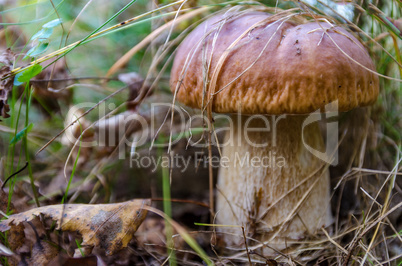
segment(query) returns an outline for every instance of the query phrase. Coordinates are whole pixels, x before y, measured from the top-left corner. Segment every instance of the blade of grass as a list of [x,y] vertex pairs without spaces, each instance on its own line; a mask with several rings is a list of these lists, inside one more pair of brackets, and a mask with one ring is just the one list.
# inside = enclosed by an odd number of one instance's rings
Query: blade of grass
[[[393,41],[395,53],[395,56],[399,63],[400,64],[402,64],[402,60],[398,45],[397,39],[395,35],[395,34],[392,33],[390,34]],[[399,72],[400,74],[400,78],[402,78],[402,67],[398,66]]]
[[[172,217],[171,196],[170,191],[170,182],[169,169],[168,167],[164,167],[162,162],[161,167],[161,173],[162,181],[163,197],[164,201],[163,202],[164,213],[170,218]],[[165,230],[167,245],[168,249],[170,249],[169,261],[169,265],[173,266],[177,265],[175,252],[174,251],[173,230],[173,228],[166,218],[165,221]],[[158,150],[158,157],[161,158],[164,156],[164,150],[160,147]],[[159,142],[164,143],[166,138],[161,134],[159,138]]]
[[[31,185],[32,190],[37,207],[41,207],[38,199],[38,193],[35,186],[34,181],[32,169],[29,152],[28,147],[28,132],[26,131],[23,138],[23,144],[25,152],[26,160],[28,163],[28,173]],[[32,92],[30,87],[29,82],[27,82],[25,90],[27,95],[26,108],[25,127],[28,127],[29,123],[29,112],[31,104],[32,98]]]
[[143,206],[143,208],[156,214],[167,220],[175,229],[183,239],[198,255],[204,262],[207,265],[214,265],[214,264],[205,252],[197,243],[187,232],[183,227],[164,213],[161,211],[155,208],[148,206]]
[[398,28],[385,16],[383,12],[376,7],[374,5],[370,4],[368,10],[369,14],[372,16],[383,25],[388,28],[391,32],[398,36],[401,40],[402,38],[402,34]]
[[[14,119],[15,115],[12,115],[11,116],[10,127],[15,124],[14,134],[10,136],[10,142],[17,135],[18,131],[18,126],[22,110],[22,101],[26,95],[25,90],[24,91],[21,97],[21,103],[18,109],[18,112],[16,116],[15,122],[14,124]],[[10,162],[9,171],[8,171],[10,174],[14,172],[14,159],[16,146],[14,144],[10,150],[9,150],[8,154],[8,158]],[[11,199],[14,189],[16,176],[11,180],[9,187],[9,196],[8,200],[7,213],[10,211],[10,207]],[[15,107],[17,99],[16,98],[16,91],[17,89],[14,85],[13,89],[11,105],[11,111],[12,109],[14,114],[15,114]]]
[[[381,216],[385,216],[384,215],[388,209],[390,201],[392,195],[392,191],[394,187],[396,178],[396,174],[398,167],[402,160],[398,160],[393,170],[392,176],[389,181],[388,192],[387,190],[385,201],[382,208],[381,215]],[[365,265],[365,260],[368,259],[368,256],[371,249],[375,241],[377,235],[382,224],[383,223],[378,223],[376,227],[373,235],[362,262],[361,261],[361,265]]]
[[[63,204],[66,202],[68,194],[70,187],[71,184],[75,173],[78,161],[80,156],[81,146],[82,138],[82,134],[81,135],[80,133],[80,139],[78,147],[78,151],[74,164],[70,177],[68,181],[68,182],[65,193],[62,200],[61,204]],[[82,126],[78,119],[79,127],[80,125],[80,130],[81,132],[82,133]],[[74,147],[73,148],[74,150]]]
[[[45,21],[49,18],[54,14],[55,14],[55,10],[53,9],[52,8],[53,12],[51,12],[47,15],[42,17],[43,18],[28,21],[24,22],[8,23],[1,22],[0,25],[6,26],[17,25],[29,25],[43,21]],[[0,11],[0,16],[4,14],[10,13],[10,12],[14,11],[18,11],[18,13],[21,13],[20,9],[26,9],[32,6],[34,6],[38,7],[39,5],[46,4],[46,2],[38,2],[40,3],[28,4],[14,8],[9,9],[2,11]],[[57,10],[65,1],[66,0],[62,0],[56,7]]]
[[[69,52],[82,44],[87,41],[92,40],[96,37],[101,35],[112,30],[123,26],[129,23],[136,21],[154,13],[158,12],[170,7],[181,3],[186,0],[182,0],[175,2],[142,14],[126,21],[119,23],[104,30],[94,33],[96,34],[89,35],[83,39],[79,41],[75,42],[60,49],[47,55],[37,59],[33,61],[26,66],[13,69],[9,75],[14,75],[19,73],[30,67],[32,65],[42,63],[48,59],[53,58],[57,56],[61,56],[61,57],[65,55]],[[100,27],[98,29],[103,27],[103,25],[108,23],[110,19]],[[7,75],[4,79],[9,77]],[[113,16],[111,19],[115,17]]]
[[99,31],[106,25],[122,13],[127,9],[138,0],[131,0],[129,3],[116,13],[100,26],[91,33],[85,37],[85,38],[78,42],[77,42],[75,46],[74,46],[70,49],[66,51],[63,55],[64,56],[66,55],[77,47],[83,42],[87,40],[89,38],[94,35]]

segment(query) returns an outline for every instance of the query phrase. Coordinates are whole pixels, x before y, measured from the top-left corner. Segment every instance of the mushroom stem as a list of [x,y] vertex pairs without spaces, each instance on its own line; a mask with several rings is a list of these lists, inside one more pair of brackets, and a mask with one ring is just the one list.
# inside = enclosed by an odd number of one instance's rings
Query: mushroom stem
[[[321,227],[330,223],[332,219],[330,208],[329,183],[329,173],[326,163],[313,155],[306,147],[308,145],[314,149],[322,152],[325,148],[323,139],[319,127],[316,122],[303,127],[303,123],[306,117],[301,115],[288,116],[249,116],[233,115],[233,129],[226,133],[218,180],[217,211],[218,223],[229,225],[241,225],[245,227],[248,235],[278,249],[282,249],[289,245],[292,239],[298,239],[309,234],[313,234]],[[239,244],[244,243],[243,235],[231,226],[221,231],[237,234],[223,234],[226,244]]]

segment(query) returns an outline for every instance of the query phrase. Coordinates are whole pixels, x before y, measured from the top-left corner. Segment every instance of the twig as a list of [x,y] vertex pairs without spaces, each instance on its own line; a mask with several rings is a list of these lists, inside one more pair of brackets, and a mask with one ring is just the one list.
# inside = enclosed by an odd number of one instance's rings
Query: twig
[[116,81],[118,80],[117,78],[101,77],[72,77],[70,78],[52,79],[34,79],[30,80],[31,83],[35,83],[50,82],[56,82],[69,81],[73,80],[74,81],[91,79],[108,80],[108,81],[112,80]]
[[335,241],[333,240],[335,239],[332,239],[324,228],[321,228],[321,229],[324,233],[325,235],[332,244],[333,244],[340,250],[344,253],[347,254],[347,251]]
[[390,214],[401,207],[402,207],[402,202],[401,202],[395,206],[387,212],[379,217],[364,229],[360,236],[356,237],[353,243],[351,244],[349,250],[348,248],[348,253],[342,265],[344,266],[348,265],[349,261],[356,246],[363,237],[366,234],[381,221]]
[[208,113],[208,146],[209,166],[209,202],[211,214],[211,221],[213,220],[214,214],[214,202],[213,183],[213,176],[212,157],[212,125],[213,121],[212,114]]
[[244,240],[245,246],[246,247],[246,251],[248,259],[250,266],[252,266],[252,264],[248,248],[247,240],[246,238],[244,226],[241,226]]
[[[173,202],[184,203],[189,203],[193,204],[207,208],[211,208],[210,207],[209,205],[202,202],[192,200],[178,199],[170,199],[169,201]],[[166,199],[162,198],[151,198],[152,201],[166,201]]]
[[5,185],[11,178],[15,176],[21,172],[26,169],[29,163],[27,161],[24,166],[19,170],[11,175],[6,179],[1,187],[2,191],[4,189]]

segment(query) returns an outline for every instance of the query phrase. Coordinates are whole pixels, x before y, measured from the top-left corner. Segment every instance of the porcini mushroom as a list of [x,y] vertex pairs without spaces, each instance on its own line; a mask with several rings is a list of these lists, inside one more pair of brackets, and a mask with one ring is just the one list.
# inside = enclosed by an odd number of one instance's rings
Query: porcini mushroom
[[[303,23],[293,21],[287,16],[277,16],[255,11],[240,11],[216,15],[201,24],[186,37],[177,50],[171,74],[171,88],[179,101],[188,106],[220,113],[231,113],[233,124],[231,130],[227,131],[222,154],[227,164],[221,168],[218,176],[217,213],[218,223],[229,225],[242,225],[252,237],[280,249],[286,246],[285,242],[314,233],[323,226],[331,223],[330,192],[328,161],[311,153],[312,149],[323,152],[324,142],[317,122],[304,124],[309,113],[319,110],[331,102],[337,102],[338,111],[347,111],[353,108],[372,104],[378,95],[379,87],[374,65],[363,45],[348,31],[327,21],[319,21]],[[244,240],[242,235],[225,234],[224,239],[229,244],[243,244]],[[272,162],[275,158],[280,158],[282,166]],[[229,227],[223,232],[234,232],[233,228]],[[287,116],[272,117],[283,114]]]

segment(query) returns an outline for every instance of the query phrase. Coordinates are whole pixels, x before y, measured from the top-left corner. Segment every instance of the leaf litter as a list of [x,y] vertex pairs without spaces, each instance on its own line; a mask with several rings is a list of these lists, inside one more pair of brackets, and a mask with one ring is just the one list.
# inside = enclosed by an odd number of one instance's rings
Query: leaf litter
[[10,109],[8,104],[7,102],[9,93],[10,93],[13,87],[14,76],[10,76],[10,73],[13,66],[13,61],[14,55],[10,49],[6,49],[0,56],[0,117],[7,118],[11,116],[8,113]]
[[[108,204],[79,204],[51,205],[37,208],[24,212],[12,215],[6,220],[0,221],[0,231],[5,232],[20,225],[25,222],[29,222],[41,216],[46,218],[50,218],[56,222],[56,229],[64,231],[79,232],[83,238],[82,246],[90,246],[99,247],[105,251],[107,255],[111,255],[126,247],[145,218],[147,213],[144,207],[150,205],[150,200],[137,199],[120,203]],[[17,245],[21,243],[9,243]]]

